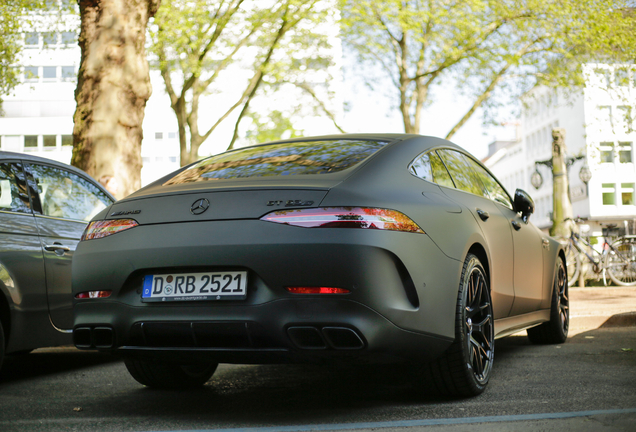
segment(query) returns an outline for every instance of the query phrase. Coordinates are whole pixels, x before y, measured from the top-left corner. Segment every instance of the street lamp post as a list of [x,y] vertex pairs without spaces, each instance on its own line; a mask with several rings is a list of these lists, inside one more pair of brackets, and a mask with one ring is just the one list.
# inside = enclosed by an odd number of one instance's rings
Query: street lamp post
[[[569,195],[569,189],[568,174],[569,168],[577,161],[586,157],[584,156],[565,157],[565,152],[566,148],[565,143],[565,129],[561,128],[556,128],[552,130],[552,158],[548,160],[538,161],[535,162],[535,171],[531,174],[530,181],[532,185],[536,189],[540,189],[543,184],[543,178],[539,170],[539,165],[544,165],[551,169],[553,180],[553,225],[550,231],[551,235],[569,237],[572,222],[565,219],[572,219],[572,207]],[[592,174],[586,163],[579,172],[579,177],[586,185],[586,197],[588,194],[587,186]]]

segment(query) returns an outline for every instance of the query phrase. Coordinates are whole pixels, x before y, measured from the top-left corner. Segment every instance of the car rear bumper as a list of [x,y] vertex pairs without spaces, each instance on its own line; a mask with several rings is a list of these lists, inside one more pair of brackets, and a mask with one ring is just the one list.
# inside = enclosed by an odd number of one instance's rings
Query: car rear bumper
[[[111,298],[75,300],[74,340],[78,348],[107,350],[129,355],[188,359],[203,358],[219,362],[240,363],[357,360],[364,362],[421,361],[439,356],[450,344],[454,336],[454,311],[461,264],[443,254],[427,235],[362,229],[308,229],[257,221],[218,221],[212,222],[141,226],[105,238],[80,243],[73,261],[73,291],[112,290]],[[248,294],[245,300],[235,300],[144,303],[141,298],[143,277],[151,274],[202,271],[244,270],[248,275]],[[326,286],[349,289],[351,294],[321,295],[300,295],[287,292],[285,286]]]
[[[74,342],[78,348],[112,351],[131,356],[161,357],[169,360],[186,362],[202,360],[226,363],[332,362],[353,360],[372,363],[415,362],[431,359],[440,355],[453,340],[401,329],[373,310],[354,301],[335,299],[305,300],[283,299],[252,307],[228,307],[212,310],[201,307],[170,307],[169,315],[157,309],[140,311],[118,303],[85,304],[80,308],[79,319],[74,330]],[[98,323],[85,318],[101,316],[105,318]]]

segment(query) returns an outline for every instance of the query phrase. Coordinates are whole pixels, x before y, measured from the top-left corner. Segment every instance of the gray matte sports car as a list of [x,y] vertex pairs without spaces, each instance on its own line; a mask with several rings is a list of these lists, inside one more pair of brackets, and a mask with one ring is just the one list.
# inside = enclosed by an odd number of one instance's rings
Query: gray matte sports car
[[476,395],[484,390],[492,371],[495,339],[526,329],[531,342],[562,343],[568,332],[568,288],[562,247],[527,221],[535,205],[526,193],[518,189],[513,199],[483,165],[459,147],[442,139],[400,133],[330,136],[282,141],[235,150],[204,159],[170,174],[101,212],[87,227],[73,260],[74,342],[78,348],[103,350],[121,354],[131,375],[143,385],[168,388],[203,385],[220,363],[281,363],[288,362],[403,363],[414,373],[414,383],[432,382],[446,395]]
[[20,153],[0,152],[0,366],[5,354],[15,354],[28,352],[36,348],[72,344],[73,298],[71,291],[71,261],[76,246],[90,219],[113,202],[113,197],[94,180],[85,173],[73,167],[52,160]]

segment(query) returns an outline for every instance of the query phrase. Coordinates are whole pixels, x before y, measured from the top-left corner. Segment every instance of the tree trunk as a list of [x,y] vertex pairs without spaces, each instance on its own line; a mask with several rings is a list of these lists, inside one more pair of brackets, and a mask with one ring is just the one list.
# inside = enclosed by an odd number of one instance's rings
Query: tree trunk
[[573,211],[569,196],[569,185],[566,161],[565,128],[554,128],[552,132],[553,141],[552,148],[553,195],[553,225],[550,231],[551,236],[569,237],[572,225]]
[[141,157],[142,125],[146,103],[152,93],[145,50],[146,27],[149,19],[155,14],[161,0],[80,0],[81,28],[79,42],[81,49],[81,60],[75,97],[77,104],[74,120],[72,165],[79,167],[98,180],[105,176],[113,176],[117,181],[118,187],[114,194],[118,199],[138,190],[141,185],[140,173],[142,164]]

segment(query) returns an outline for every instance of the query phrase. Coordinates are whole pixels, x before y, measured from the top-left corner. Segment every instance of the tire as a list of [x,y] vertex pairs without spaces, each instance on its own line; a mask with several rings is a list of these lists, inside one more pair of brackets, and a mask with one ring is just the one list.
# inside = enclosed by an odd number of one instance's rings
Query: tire
[[207,364],[183,365],[154,361],[124,358],[125,365],[132,377],[141,384],[149,387],[161,389],[184,389],[200,387],[204,385],[211,377],[219,364]]
[[488,280],[480,260],[474,254],[468,254],[463,267],[457,298],[455,313],[455,340],[442,357],[424,366],[422,376],[427,383],[432,384],[437,391],[444,395],[458,397],[465,397],[476,396],[484,391],[490,378],[494,357],[494,325],[492,305]]
[[636,286],[636,239],[630,238],[622,238],[613,243],[612,247],[606,257],[605,266],[610,279],[617,285],[624,286]]
[[535,344],[557,344],[565,342],[568,334],[570,313],[569,308],[569,300],[568,281],[563,260],[558,257],[555,273],[551,302],[550,321],[544,323],[540,325],[527,330],[527,335],[530,341]]

